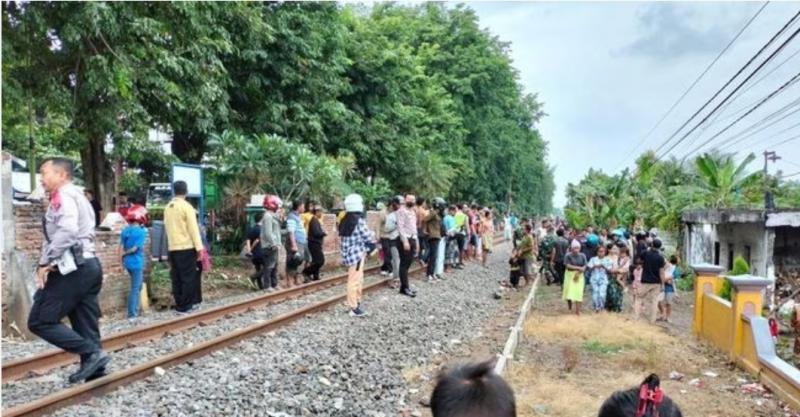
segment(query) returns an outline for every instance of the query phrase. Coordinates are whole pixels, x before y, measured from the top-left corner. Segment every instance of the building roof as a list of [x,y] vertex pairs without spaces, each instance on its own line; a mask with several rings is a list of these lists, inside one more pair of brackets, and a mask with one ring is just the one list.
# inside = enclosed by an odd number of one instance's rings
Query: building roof
[[800,227],[800,209],[792,211],[783,211],[771,213],[767,215],[766,227],[778,227],[783,226]]
[[778,227],[783,226],[800,227],[800,208],[793,208],[791,209],[781,209],[768,212],[762,209],[697,209],[684,211],[682,215],[682,221],[685,223],[708,224],[743,223],[763,223],[768,227]]
[[683,222],[688,223],[701,223],[711,224],[734,223],[763,223],[765,219],[765,211],[756,209],[697,209],[695,210],[688,210],[683,212],[682,217]]

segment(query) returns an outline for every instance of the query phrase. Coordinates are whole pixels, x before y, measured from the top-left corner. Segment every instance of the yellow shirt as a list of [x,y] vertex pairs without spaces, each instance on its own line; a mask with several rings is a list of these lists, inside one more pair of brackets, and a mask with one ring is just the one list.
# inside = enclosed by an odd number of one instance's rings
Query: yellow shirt
[[163,217],[168,240],[168,250],[171,251],[194,249],[199,252],[204,249],[200,235],[196,212],[193,206],[183,198],[173,198],[167,205],[164,210]]
[[310,220],[314,217],[312,212],[304,212],[304,213],[300,215],[301,221],[305,230],[306,230],[306,235],[310,234],[309,233]]

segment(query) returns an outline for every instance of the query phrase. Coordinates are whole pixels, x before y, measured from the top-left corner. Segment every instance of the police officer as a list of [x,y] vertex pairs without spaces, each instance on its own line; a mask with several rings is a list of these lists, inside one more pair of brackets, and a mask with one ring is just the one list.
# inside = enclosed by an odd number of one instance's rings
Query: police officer
[[[38,289],[34,296],[34,303],[29,316],[28,327],[31,332],[52,344],[69,352],[80,355],[81,363],[79,370],[68,377],[71,383],[97,378],[103,375],[110,358],[101,348],[98,320],[101,314],[97,297],[102,285],[102,267],[95,255],[95,214],[90,203],[78,187],[72,183],[73,165],[70,160],[63,158],[50,158],[43,162],[40,169],[42,185],[49,194],[50,202],[43,221],[46,241],[36,271],[36,284]],[[60,322],[64,317],[69,317],[72,329]]]

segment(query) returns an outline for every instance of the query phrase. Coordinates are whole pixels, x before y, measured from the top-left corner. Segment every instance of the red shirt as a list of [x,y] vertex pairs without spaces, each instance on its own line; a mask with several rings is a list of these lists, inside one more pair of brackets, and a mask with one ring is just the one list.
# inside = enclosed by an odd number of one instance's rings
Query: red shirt
[[129,204],[128,202],[127,205],[121,205],[117,206],[117,212],[121,214],[123,218],[126,218],[127,214],[128,211],[131,206],[130,202]]

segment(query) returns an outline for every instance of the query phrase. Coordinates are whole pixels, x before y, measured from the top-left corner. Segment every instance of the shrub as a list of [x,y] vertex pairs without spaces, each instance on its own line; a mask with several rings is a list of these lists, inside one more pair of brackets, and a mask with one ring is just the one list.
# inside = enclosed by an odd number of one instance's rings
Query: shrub
[[694,289],[694,285],[695,277],[694,273],[689,273],[677,280],[676,281],[676,286],[679,290],[684,291],[691,291]]
[[[733,269],[727,273],[732,276],[748,274],[750,271],[750,267],[747,263],[742,256],[737,256],[734,260]],[[724,299],[730,301],[732,298],[732,284],[727,278],[723,281],[723,285],[719,293],[719,296]]]

